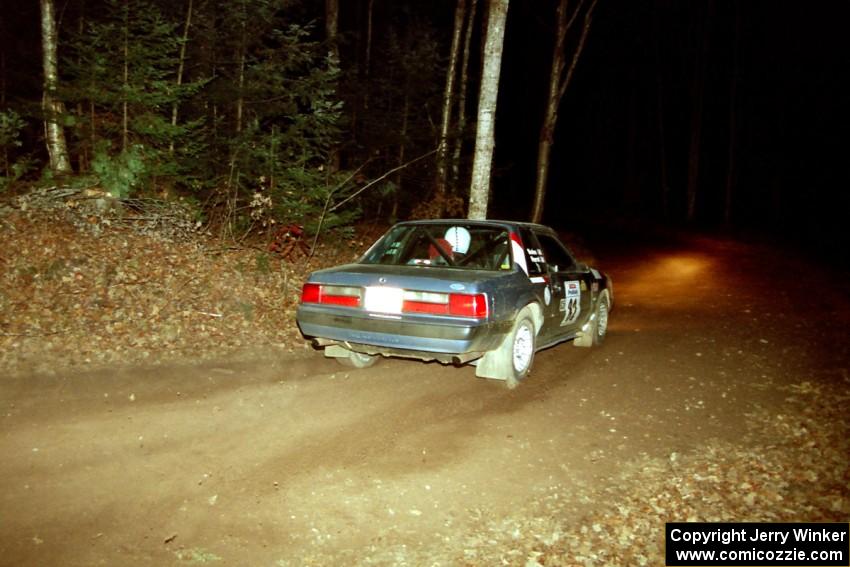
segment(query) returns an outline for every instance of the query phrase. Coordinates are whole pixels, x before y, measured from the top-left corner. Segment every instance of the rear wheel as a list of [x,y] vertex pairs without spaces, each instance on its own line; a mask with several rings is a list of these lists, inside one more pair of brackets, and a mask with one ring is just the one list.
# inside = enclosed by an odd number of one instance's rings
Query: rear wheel
[[367,368],[373,366],[377,361],[379,357],[378,355],[371,355],[350,351],[348,357],[336,357],[336,360],[342,365],[359,369]]
[[536,306],[528,305],[518,313],[510,330],[496,349],[486,352],[482,358],[476,361],[476,373],[478,377],[505,381],[508,388],[515,388],[528,374],[532,365],[536,348],[536,334],[537,328],[534,322],[534,314],[533,310]]
[[513,389],[528,375],[533,362],[535,351],[535,327],[530,315],[524,314],[516,322],[513,329],[506,342],[504,351],[500,354],[508,359],[504,361],[504,366],[507,370],[507,387]]

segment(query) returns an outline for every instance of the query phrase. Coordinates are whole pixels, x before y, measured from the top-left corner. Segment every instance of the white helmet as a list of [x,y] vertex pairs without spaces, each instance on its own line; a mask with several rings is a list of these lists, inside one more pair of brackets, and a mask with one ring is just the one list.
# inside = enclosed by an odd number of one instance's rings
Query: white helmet
[[463,227],[451,227],[446,232],[444,237],[450,244],[454,253],[466,254],[469,248],[471,237],[469,231]]

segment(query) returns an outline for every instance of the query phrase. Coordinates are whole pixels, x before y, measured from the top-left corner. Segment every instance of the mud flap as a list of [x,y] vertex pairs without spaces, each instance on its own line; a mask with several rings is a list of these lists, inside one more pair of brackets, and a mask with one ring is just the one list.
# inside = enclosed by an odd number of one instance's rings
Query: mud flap
[[573,346],[580,347],[593,347],[593,336],[596,331],[596,312],[594,312],[578,333],[573,341]]
[[515,330],[511,330],[504,338],[501,344],[496,349],[486,352],[483,357],[479,359],[476,368],[476,377],[498,380],[508,380],[513,376],[514,370],[512,364],[512,354],[514,335]]
[[511,359],[500,354],[504,348],[510,348],[512,345],[506,345],[510,338],[508,335],[500,346],[495,350],[487,352],[484,356],[477,361],[476,370],[476,376],[482,378],[501,380],[507,380],[513,370],[504,363]]
[[507,333],[502,342],[496,349],[486,352],[476,366],[476,377],[507,381],[510,388],[514,386],[523,377],[515,377],[515,370],[513,366],[513,352],[515,336],[519,322],[527,319],[536,333],[540,328],[533,324],[534,316],[531,308],[527,306],[518,313],[511,331]]

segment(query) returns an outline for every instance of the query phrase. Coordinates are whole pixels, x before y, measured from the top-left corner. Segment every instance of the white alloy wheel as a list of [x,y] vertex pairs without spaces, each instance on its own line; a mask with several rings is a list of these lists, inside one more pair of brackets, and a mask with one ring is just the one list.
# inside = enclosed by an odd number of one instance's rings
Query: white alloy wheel
[[526,312],[521,313],[510,336],[510,351],[504,354],[510,357],[507,366],[509,370],[507,381],[508,388],[513,389],[526,377],[532,365],[535,352],[535,342],[536,336],[535,327],[530,315]]
[[519,325],[515,334],[514,339],[512,353],[513,365],[514,371],[518,374],[525,374],[530,365],[534,352],[534,333],[531,325]]

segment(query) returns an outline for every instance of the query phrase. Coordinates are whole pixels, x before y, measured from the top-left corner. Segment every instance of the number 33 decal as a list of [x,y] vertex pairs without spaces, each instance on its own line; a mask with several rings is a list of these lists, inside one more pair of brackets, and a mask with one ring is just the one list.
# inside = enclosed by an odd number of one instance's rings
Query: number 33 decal
[[578,281],[570,281],[565,283],[565,288],[567,297],[559,301],[559,311],[564,311],[564,316],[559,326],[564,326],[572,324],[576,322],[581,312],[580,297],[580,289]]

